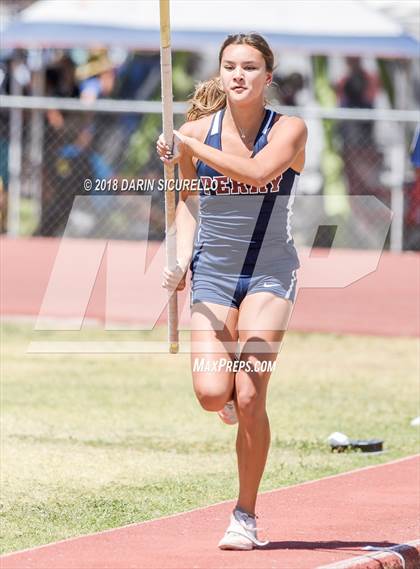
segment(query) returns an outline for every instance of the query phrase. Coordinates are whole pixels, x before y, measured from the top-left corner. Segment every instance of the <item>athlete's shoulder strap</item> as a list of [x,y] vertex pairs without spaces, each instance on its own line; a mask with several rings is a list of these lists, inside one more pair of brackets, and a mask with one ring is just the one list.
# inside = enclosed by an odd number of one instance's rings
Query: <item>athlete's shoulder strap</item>
[[269,131],[274,123],[274,121],[276,114],[275,112],[269,109],[266,109],[265,115],[256,138],[255,142],[252,157],[263,148],[267,143],[267,136]]
[[274,124],[277,113],[273,110],[267,109],[268,113],[267,114],[266,119],[261,132],[262,135],[267,135],[269,131],[273,125]]
[[210,138],[211,137],[219,135],[220,137],[221,131],[221,125],[223,117],[224,111],[226,109],[221,109],[215,113],[212,118],[211,124],[205,141],[207,143]]
[[[225,108],[218,111],[213,115],[210,126],[209,130],[203,143],[212,146],[216,148],[221,149],[221,127]],[[198,158],[196,165],[196,172],[198,173],[200,168],[203,166],[203,162]]]

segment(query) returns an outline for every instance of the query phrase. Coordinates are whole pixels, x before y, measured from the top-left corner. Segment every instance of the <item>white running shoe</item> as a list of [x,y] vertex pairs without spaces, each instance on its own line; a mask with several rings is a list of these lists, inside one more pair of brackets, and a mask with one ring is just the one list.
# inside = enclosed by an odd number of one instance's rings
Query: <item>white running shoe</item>
[[270,541],[262,541],[258,540],[257,535],[256,519],[250,515],[240,510],[236,509],[232,512],[230,519],[230,524],[223,537],[219,542],[218,547],[223,550],[251,550],[255,547],[262,547],[268,544]]
[[229,425],[233,425],[237,423],[238,421],[237,415],[235,407],[233,400],[232,400],[228,402],[227,402],[222,410],[218,411],[219,416],[223,422]]

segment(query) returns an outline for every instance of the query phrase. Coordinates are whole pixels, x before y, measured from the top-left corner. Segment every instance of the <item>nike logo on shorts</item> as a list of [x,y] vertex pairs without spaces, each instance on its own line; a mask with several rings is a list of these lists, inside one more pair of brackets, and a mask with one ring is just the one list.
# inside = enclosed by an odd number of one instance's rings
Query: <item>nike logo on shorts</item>
[[263,287],[267,287],[265,288],[271,287],[280,286],[279,284],[275,283],[265,283],[264,281],[263,286]]

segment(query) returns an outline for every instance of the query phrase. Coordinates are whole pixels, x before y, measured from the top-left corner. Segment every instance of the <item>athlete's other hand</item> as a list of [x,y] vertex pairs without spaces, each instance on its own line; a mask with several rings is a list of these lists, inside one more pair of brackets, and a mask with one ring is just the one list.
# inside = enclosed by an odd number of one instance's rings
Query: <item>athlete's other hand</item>
[[159,136],[156,146],[156,149],[161,161],[167,164],[176,164],[180,159],[182,154],[185,149],[185,136],[175,130],[173,132],[173,144],[171,149],[166,142],[163,133]]
[[186,284],[186,270],[177,262],[176,269],[172,271],[166,266],[163,271],[163,276],[162,287],[167,289],[171,291],[175,290],[177,291],[181,291],[185,288]]

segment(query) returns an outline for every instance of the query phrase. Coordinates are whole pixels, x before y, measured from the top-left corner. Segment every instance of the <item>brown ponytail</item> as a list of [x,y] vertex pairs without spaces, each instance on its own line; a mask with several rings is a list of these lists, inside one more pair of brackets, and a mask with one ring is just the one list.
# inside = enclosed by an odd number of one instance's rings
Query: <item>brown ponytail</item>
[[[226,95],[221,87],[220,78],[216,77],[206,81],[202,82],[198,84],[192,97],[189,101],[190,105],[186,115],[187,121],[195,120],[214,113],[226,106]],[[253,33],[228,35],[221,47],[219,53],[219,67],[221,63],[224,49],[229,45],[238,45],[243,44],[248,45],[260,51],[265,61],[266,69],[269,73],[273,71],[274,63],[274,57],[271,49],[266,41],[260,34],[252,32]]]
[[216,112],[226,106],[226,96],[221,87],[219,78],[215,77],[207,81],[201,82],[198,84],[192,97],[189,101],[190,105],[186,115],[187,121],[192,121]]

